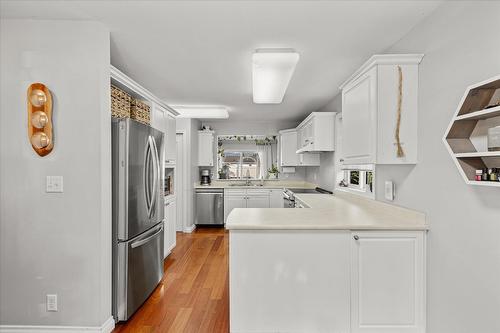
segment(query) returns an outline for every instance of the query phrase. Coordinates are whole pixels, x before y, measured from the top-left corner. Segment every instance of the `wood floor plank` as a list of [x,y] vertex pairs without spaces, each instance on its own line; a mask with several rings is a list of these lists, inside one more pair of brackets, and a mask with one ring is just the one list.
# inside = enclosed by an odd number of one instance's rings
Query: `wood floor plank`
[[139,332],[176,332],[225,333],[229,332],[229,299],[228,276],[228,233],[222,228],[198,228],[192,234],[177,233],[177,242],[176,247],[164,262],[164,276],[160,284],[139,310],[125,323],[118,324],[112,333]]

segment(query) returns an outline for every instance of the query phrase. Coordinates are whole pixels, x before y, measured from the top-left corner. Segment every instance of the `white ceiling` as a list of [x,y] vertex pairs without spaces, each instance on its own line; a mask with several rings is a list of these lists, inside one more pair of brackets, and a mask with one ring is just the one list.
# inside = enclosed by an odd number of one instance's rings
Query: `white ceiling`
[[[229,109],[231,120],[298,120],[307,113],[321,108],[338,93],[338,86],[372,54],[383,52],[411,30],[415,25],[437,8],[441,1],[1,1],[1,18],[28,18],[96,20],[103,22],[111,30],[111,56],[113,64],[170,104],[226,105]],[[282,105],[257,105],[252,103],[251,56],[256,48],[292,48],[300,53],[300,59]]]

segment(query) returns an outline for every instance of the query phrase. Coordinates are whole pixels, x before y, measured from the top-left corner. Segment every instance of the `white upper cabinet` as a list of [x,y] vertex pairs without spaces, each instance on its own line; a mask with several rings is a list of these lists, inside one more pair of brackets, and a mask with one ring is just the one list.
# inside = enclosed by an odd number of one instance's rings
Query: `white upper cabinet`
[[342,157],[345,164],[417,164],[417,132],[418,66],[423,56],[419,54],[409,54],[407,55],[376,55],[372,57],[341,86],[342,92],[342,114],[343,128]]
[[292,166],[297,166],[299,162],[297,151],[297,144],[298,140],[297,136],[297,132],[294,128],[289,130],[283,130],[279,132],[280,136],[279,135],[280,155],[280,165],[285,167]]
[[334,136],[335,112],[313,112],[297,127],[298,137],[298,148],[297,153],[311,152],[334,151],[335,147],[334,142]]
[[214,131],[198,131],[198,166],[210,167],[214,165]]
[[176,123],[175,117],[170,114],[167,110],[157,103],[153,103],[151,110],[151,125],[152,127],[161,131],[165,134],[164,139],[164,158],[166,164],[175,164],[176,154]]
[[176,118],[170,114],[167,114],[166,121],[166,126],[167,130],[166,134],[165,155],[165,163],[170,164],[175,163],[176,159]]
[[284,167],[303,166],[320,166],[320,157],[319,153],[297,153],[297,149],[300,148],[298,142],[299,144],[298,131],[295,129],[291,129],[287,130],[283,130],[279,132],[280,136],[279,145],[280,143],[280,166]]

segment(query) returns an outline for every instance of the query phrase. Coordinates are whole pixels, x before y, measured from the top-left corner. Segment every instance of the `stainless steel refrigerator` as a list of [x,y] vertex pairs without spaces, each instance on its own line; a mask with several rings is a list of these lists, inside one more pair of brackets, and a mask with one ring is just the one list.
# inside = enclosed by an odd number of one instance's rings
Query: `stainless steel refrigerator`
[[164,210],[163,197],[161,189],[163,182],[161,168],[161,161],[163,161],[163,151],[164,137],[163,133],[151,127],[130,119],[112,119],[112,183],[113,191],[112,196],[113,206],[112,210],[113,220],[113,314],[117,322],[126,320],[141,306],[158,284],[163,275],[163,262],[164,232],[163,228]]

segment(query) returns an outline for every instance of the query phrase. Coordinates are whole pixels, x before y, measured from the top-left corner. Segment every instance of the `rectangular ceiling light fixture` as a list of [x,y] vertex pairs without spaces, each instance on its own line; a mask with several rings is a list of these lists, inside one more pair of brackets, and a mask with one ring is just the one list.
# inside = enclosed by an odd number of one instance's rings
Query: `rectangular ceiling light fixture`
[[290,49],[257,49],[252,57],[253,69],[252,77],[253,81],[253,102],[259,104],[278,104],[282,102],[289,83],[299,59],[299,54]]
[[220,106],[172,106],[179,114],[178,118],[184,118],[207,119],[225,119],[229,118],[228,108]]

